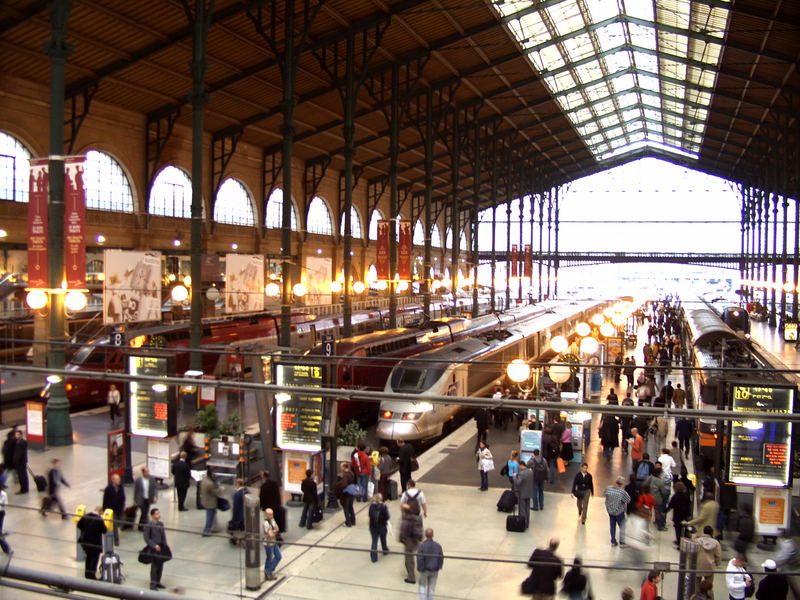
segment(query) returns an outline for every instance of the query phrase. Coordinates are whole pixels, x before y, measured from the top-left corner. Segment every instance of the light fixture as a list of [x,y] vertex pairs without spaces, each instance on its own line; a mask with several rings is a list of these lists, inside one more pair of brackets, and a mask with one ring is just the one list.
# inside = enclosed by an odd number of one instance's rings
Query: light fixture
[[332,293],[340,293],[342,290],[342,283],[338,281],[331,281],[329,285],[329,288]]
[[104,235],[100,234],[98,234],[95,239],[98,244],[103,244],[106,242],[106,238]]
[[53,375],[48,375],[46,378],[47,383],[54,385],[61,382],[62,378],[58,375],[52,374]]
[[220,292],[218,288],[213,286],[208,288],[206,292],[206,297],[209,301],[213,302],[217,301],[220,297]]
[[156,383],[151,386],[151,388],[154,392],[159,393],[163,393],[167,391],[167,385],[166,385],[162,383]]
[[433,292],[434,291],[438,289],[442,286],[442,282],[438,279],[434,279],[431,284],[431,288]]
[[307,289],[305,285],[302,283],[298,283],[293,286],[293,292],[295,296],[299,297],[303,297],[307,293]]
[[349,254],[351,257],[354,256],[354,251],[351,250],[349,253]]
[[74,312],[82,310],[87,306],[88,301],[86,295],[82,292],[78,290],[70,290],[65,296],[65,305],[67,309]]
[[192,284],[192,279],[190,275],[188,275],[183,278],[183,283],[187,288],[191,286]]
[[587,336],[591,333],[591,329],[590,325],[584,322],[581,322],[576,325],[575,329],[577,334],[583,337]]
[[514,359],[507,367],[506,372],[510,380],[516,383],[521,383],[527,380],[530,376],[531,371],[530,367],[526,361],[522,359]]
[[605,322],[600,327],[600,333],[605,337],[613,337],[617,333],[613,324]]
[[179,303],[184,301],[188,298],[189,294],[188,288],[181,284],[174,286],[171,292],[171,297],[173,301]]
[[622,315],[618,314],[613,316],[611,320],[612,324],[618,327],[622,327],[625,323],[627,319]]
[[561,335],[558,335],[553,337],[550,341],[550,348],[555,352],[560,354],[566,351],[569,345],[567,338]]
[[175,274],[174,273],[170,273],[167,278],[170,281],[175,281],[177,278]]
[[562,384],[569,380],[571,373],[571,368],[566,365],[554,365],[549,368],[549,377],[553,382],[558,384]]
[[280,295],[280,286],[274,282],[269,282],[265,287],[265,295],[273,297]]
[[291,400],[291,396],[289,393],[283,392],[279,392],[275,394],[275,401],[279,404],[283,404]]
[[408,290],[409,286],[409,282],[404,280],[402,280],[398,282],[397,287],[397,291],[399,292],[403,292]]
[[26,296],[26,302],[31,309],[36,310],[44,308],[47,304],[48,300],[47,293],[41,289],[31,289]]
[[580,347],[581,352],[585,354],[594,354],[599,348],[599,342],[595,338],[591,337],[586,337],[581,340]]
[[231,249],[235,251],[236,250],[239,248],[238,244],[234,242],[235,243],[231,243]]
[[376,288],[381,291],[387,290],[388,286],[388,282],[385,280],[381,280],[376,283]]
[[322,249],[317,247],[316,252],[317,255],[321,255],[322,253]]
[[600,313],[596,313],[591,319],[591,321],[595,326],[600,326],[604,323],[605,319],[604,320],[604,315]]
[[173,239],[172,243],[174,247],[180,247],[181,245],[181,240],[177,238]]
[[360,294],[364,292],[366,288],[365,284],[362,281],[358,281],[353,284],[353,290],[356,294]]

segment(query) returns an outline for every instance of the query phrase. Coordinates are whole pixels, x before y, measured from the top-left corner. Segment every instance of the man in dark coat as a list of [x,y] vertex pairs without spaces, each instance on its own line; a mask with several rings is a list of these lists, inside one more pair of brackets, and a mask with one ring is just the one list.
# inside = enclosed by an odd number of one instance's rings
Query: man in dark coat
[[[61,472],[59,459],[52,459],[51,464],[51,468],[48,473],[47,477],[48,483],[48,494],[51,499],[58,507],[62,515],[62,520],[66,520],[68,516],[63,503],[60,498],[60,488],[62,484],[71,487]],[[44,508],[41,511],[43,516],[48,516]]]
[[86,513],[77,523],[77,527],[80,532],[79,541],[85,554],[85,577],[88,579],[97,579],[96,574],[98,563],[102,550],[102,538],[106,531],[106,527],[100,515],[101,509],[98,507],[91,512]]
[[559,538],[551,538],[547,549],[536,548],[529,559],[528,565],[532,570],[531,578],[533,581],[533,597],[537,598],[550,600],[555,598],[556,590],[556,580],[563,576],[563,562],[555,553],[560,543]]
[[487,409],[483,408],[479,408],[474,417],[476,422],[477,434],[476,446],[481,441],[487,441],[487,434],[489,423],[489,413]]
[[159,509],[155,508],[150,510],[150,519],[143,529],[144,540],[147,546],[151,558],[150,581],[150,590],[166,589],[161,583],[161,579],[163,570],[163,564],[172,558],[172,554],[167,542],[164,525],[161,521],[161,515]]
[[301,486],[303,509],[300,520],[299,527],[305,527],[312,530],[313,524],[312,520],[314,510],[318,502],[318,492],[317,483],[313,477],[313,471],[306,469],[306,478],[302,481]]
[[786,600],[788,596],[788,583],[787,576],[782,574],[777,573],[777,564],[771,559],[767,559],[761,566],[765,569],[766,577],[760,581],[755,596],[756,600]]
[[178,506],[178,511],[187,511],[185,504],[187,494],[191,481],[191,469],[187,461],[187,453],[182,451],[174,462],[171,469],[177,494]]
[[600,428],[600,437],[603,448],[603,453],[605,457],[610,459],[614,449],[619,446],[619,425],[617,419],[612,415],[604,415]]
[[286,532],[286,516],[282,504],[282,499],[280,483],[270,477],[270,472],[266,470],[261,472],[263,482],[260,489],[259,494],[260,505],[262,512],[268,508],[273,510],[275,520],[279,527],[280,532]]
[[16,472],[20,488],[17,494],[25,494],[29,492],[29,481],[27,469],[28,467],[28,452],[27,443],[20,430],[15,430],[15,441],[12,461],[12,465]]
[[126,497],[124,488],[121,484],[121,480],[118,474],[111,475],[111,482],[104,488],[102,510],[111,509],[114,513],[114,540],[116,545],[119,545],[119,524],[124,515],[125,503]]
[[17,430],[16,425],[12,430],[8,432],[6,439],[3,443],[2,448],[2,462],[5,466],[6,470],[10,471],[14,469],[13,465],[14,451],[16,443],[16,432]]
[[412,446],[401,439],[397,439],[398,450],[398,463],[401,482],[401,488],[402,492],[405,492],[407,488],[407,483],[411,476],[411,462],[414,456],[414,451]]

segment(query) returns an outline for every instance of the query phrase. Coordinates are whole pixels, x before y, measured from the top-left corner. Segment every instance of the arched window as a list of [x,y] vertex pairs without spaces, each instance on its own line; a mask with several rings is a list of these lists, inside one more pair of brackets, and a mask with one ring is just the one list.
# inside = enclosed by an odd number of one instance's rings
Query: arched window
[[29,184],[29,162],[32,155],[23,144],[13,136],[0,132],[0,200],[6,200],[20,202],[28,202]]
[[186,172],[174,166],[166,166],[159,172],[151,188],[149,214],[171,217],[186,218],[191,218],[192,190],[192,183]]
[[460,236],[459,243],[459,248],[463,250],[467,250],[467,247],[466,232],[462,231]]
[[[355,206],[351,206],[351,237],[359,239],[363,237],[361,221],[359,213]],[[345,233],[345,216],[342,212],[340,227],[340,233],[343,237]]]
[[378,276],[376,266],[373,264],[371,264],[368,269],[366,278],[367,282],[372,283],[378,281]]
[[413,245],[417,245],[424,246],[425,242],[425,231],[423,226],[420,220],[417,220],[414,226],[413,233]]
[[446,231],[445,243],[445,247],[448,249],[452,249],[453,245],[453,235],[452,228],[447,228]]
[[83,178],[85,191],[86,207],[90,209],[120,212],[134,212],[133,197],[130,182],[118,161],[108,154],[100,151],[90,150],[86,153]]
[[[283,224],[283,191],[279,188],[275,188],[268,199],[266,209],[265,223],[267,228],[282,228]],[[291,230],[297,231],[297,212],[293,202],[291,204],[292,209],[291,216]]]
[[311,201],[308,208],[307,223],[307,232],[312,233],[326,235],[333,235],[333,230],[330,211],[325,201],[317,195]]
[[368,230],[369,240],[377,240],[378,226],[378,221],[383,219],[383,214],[377,209],[372,212]]
[[434,224],[431,230],[431,247],[435,247],[440,248],[441,246],[441,237],[440,230],[437,224]]
[[236,225],[251,226],[255,225],[255,217],[251,197],[243,185],[237,179],[227,178],[222,184],[218,190],[214,207],[214,221],[224,223]]

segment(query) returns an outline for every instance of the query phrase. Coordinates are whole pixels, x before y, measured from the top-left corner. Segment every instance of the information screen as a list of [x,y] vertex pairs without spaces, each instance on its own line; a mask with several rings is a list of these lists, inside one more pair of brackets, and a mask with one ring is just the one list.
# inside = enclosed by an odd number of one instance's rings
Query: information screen
[[[171,386],[158,386],[156,381],[139,382],[135,381],[129,383],[129,409],[131,434],[162,438],[174,436],[177,432],[175,389]],[[173,356],[149,353],[140,355],[130,355],[128,359],[129,363],[129,374],[134,375],[145,375],[153,377],[167,377],[172,371]]]
[[[784,422],[751,421],[732,421],[729,449],[729,479],[733,484],[782,487],[790,485],[791,424]],[[734,412],[762,412],[766,414],[784,414],[793,412],[794,392],[793,388],[752,385],[737,385],[732,388],[733,401],[732,406]]]
[[[276,402],[276,427],[278,447],[285,450],[295,450],[315,452],[321,450],[323,407],[322,397],[291,394],[289,399],[284,402]],[[295,363],[275,362],[275,381],[276,385],[289,386],[322,387],[325,382],[325,370],[323,366]]]

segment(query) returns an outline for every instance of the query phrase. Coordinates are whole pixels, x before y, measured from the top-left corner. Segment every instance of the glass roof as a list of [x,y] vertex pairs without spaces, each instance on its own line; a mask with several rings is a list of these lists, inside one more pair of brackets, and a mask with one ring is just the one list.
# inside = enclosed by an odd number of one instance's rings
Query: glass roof
[[602,161],[646,146],[696,159],[700,151],[729,17],[730,0],[517,0],[493,0],[495,7],[551,93],[595,157]]

